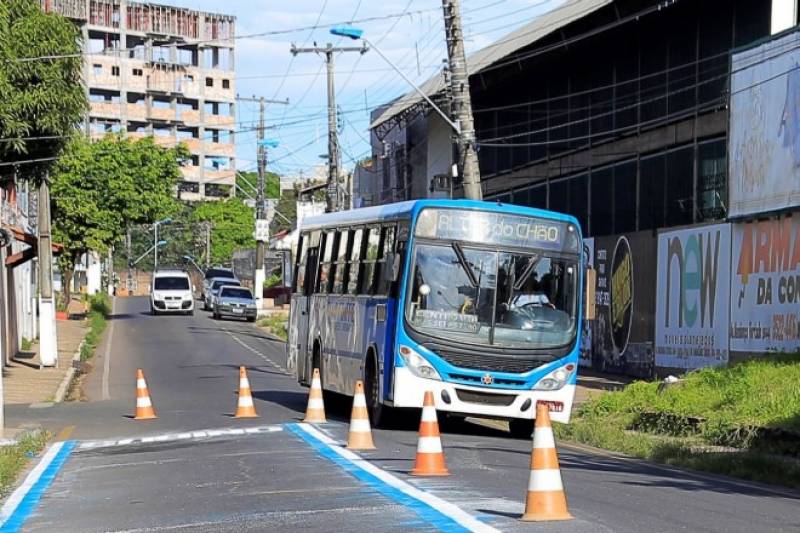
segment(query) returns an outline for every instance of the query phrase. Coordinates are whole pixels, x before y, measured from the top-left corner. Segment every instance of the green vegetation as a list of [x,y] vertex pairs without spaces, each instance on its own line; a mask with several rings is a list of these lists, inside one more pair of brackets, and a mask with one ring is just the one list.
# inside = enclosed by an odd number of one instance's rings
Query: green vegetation
[[283,278],[280,272],[274,272],[267,277],[264,282],[264,288],[268,289],[279,285],[283,283]]
[[191,220],[196,223],[209,221],[212,225],[211,236],[211,264],[230,264],[234,251],[243,249],[254,248],[256,244],[253,235],[255,227],[255,217],[254,210],[246,205],[238,198],[231,198],[224,201],[209,202],[201,203],[196,207],[191,215]]
[[20,344],[20,348],[21,350],[26,352],[31,350],[33,343],[33,341],[23,336]]
[[[25,162],[41,159],[46,160],[33,164],[22,164],[19,168],[20,177],[40,179],[51,164],[50,159],[59,155],[68,139],[75,131],[75,126],[80,123],[88,106],[82,80],[81,33],[73,23],[60,16],[42,13],[38,0],[3,0],[0,4],[0,93],[0,138],[8,141],[0,143],[0,160],[6,163]],[[56,56],[51,60],[23,60],[42,56]]]
[[[237,181],[243,191],[237,188],[236,195],[240,199],[255,198],[257,189],[258,179],[258,172],[240,172],[237,176]],[[280,198],[280,176],[272,172],[266,172],[265,178],[265,198]]]
[[93,357],[95,350],[106,327],[107,321],[111,314],[111,305],[108,295],[101,293],[89,297],[89,311],[87,317],[89,329],[81,349],[80,357],[81,361],[86,361]]
[[35,457],[44,448],[49,436],[46,432],[40,431],[25,434],[16,444],[8,446],[0,447],[0,497],[4,497],[8,495],[13,487],[18,476],[25,467],[30,458]]
[[665,387],[658,383],[635,382],[621,392],[610,392],[591,400],[579,408],[570,425],[558,425],[555,432],[561,438],[668,464],[794,487],[800,487],[800,401],[800,353],[749,361],[718,369],[709,368],[689,373],[682,382]]
[[[55,241],[64,245],[65,251],[59,259],[59,266],[65,279],[70,279],[76,263],[83,254],[91,250],[102,254],[122,239],[129,225],[151,223],[176,211],[179,206],[173,197],[173,189],[181,176],[180,165],[189,155],[185,147],[165,148],[156,145],[154,139],[149,137],[136,140],[109,135],[95,143],[81,137],[73,140],[55,166],[52,175],[53,232]],[[70,287],[65,283],[65,292]]]
[[269,333],[285,341],[288,339],[288,315],[284,314],[273,314],[261,319],[257,323],[258,326],[264,329]]

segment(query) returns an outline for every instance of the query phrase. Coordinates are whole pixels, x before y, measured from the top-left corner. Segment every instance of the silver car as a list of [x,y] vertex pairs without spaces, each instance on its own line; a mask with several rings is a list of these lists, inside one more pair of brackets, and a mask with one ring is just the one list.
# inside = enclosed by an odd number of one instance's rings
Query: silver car
[[257,317],[257,309],[255,300],[250,290],[244,287],[223,285],[218,289],[218,293],[215,299],[213,310],[213,315],[216,320],[225,317],[240,318],[244,318],[251,322],[255,321]]
[[242,285],[238,279],[228,278],[214,278],[209,281],[208,287],[204,292],[204,310],[213,310],[216,293],[220,287],[225,285],[236,286]]

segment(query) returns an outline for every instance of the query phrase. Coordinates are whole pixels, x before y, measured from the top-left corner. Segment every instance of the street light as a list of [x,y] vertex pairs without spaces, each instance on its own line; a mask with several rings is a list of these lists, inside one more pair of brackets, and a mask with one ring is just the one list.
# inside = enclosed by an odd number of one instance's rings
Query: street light
[[168,225],[172,223],[172,218],[165,218],[154,223],[154,244],[153,248],[154,252],[154,271],[158,269],[158,247],[166,244],[166,241],[159,241],[158,236],[158,229],[160,225]]
[[329,30],[332,35],[349,38],[353,40],[361,40],[365,45],[370,47],[377,52],[406,82],[410,84],[419,95],[458,133],[461,132],[460,126],[456,122],[452,121],[450,117],[433,102],[431,98],[412,81],[373,43],[367,40],[363,35],[363,30],[350,26],[335,26]]

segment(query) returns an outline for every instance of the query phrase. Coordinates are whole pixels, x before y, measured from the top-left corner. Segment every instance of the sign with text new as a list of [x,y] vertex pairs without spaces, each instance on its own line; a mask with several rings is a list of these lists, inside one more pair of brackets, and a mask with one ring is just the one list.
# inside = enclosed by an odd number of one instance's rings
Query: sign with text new
[[663,232],[658,237],[658,252],[656,322],[656,367],[689,369],[726,364],[728,360],[728,342],[731,228],[729,223]]

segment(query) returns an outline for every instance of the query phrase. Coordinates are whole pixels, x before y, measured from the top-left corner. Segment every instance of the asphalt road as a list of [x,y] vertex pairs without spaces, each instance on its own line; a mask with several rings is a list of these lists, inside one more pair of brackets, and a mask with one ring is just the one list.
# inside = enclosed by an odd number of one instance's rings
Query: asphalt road
[[[503,531],[628,532],[800,532],[800,493],[682,471],[562,445],[559,456],[573,521],[538,525],[520,522],[528,476],[530,442],[515,440],[503,432],[463,422],[445,422],[443,440],[451,476],[444,478],[413,478],[409,476],[416,447],[416,420],[406,418],[393,429],[373,432],[378,450],[359,454],[369,463],[339,456],[338,445],[325,442],[345,440],[349,403],[341,400],[327,406],[330,421],[312,434],[297,423],[305,410],[306,391],[284,372],[284,347],[246,323],[215,321],[199,310],[195,316],[149,317],[144,298],[116,301],[113,337],[107,354],[103,344],[85,388],[89,400],[45,409],[15,408],[7,413],[10,426],[33,419],[76,444],[24,524],[23,531],[333,531],[456,530],[446,516],[461,516],[475,524]],[[239,364],[247,366],[259,419],[233,420]],[[135,369],[143,367],[159,419],[151,421],[133,421]]]

